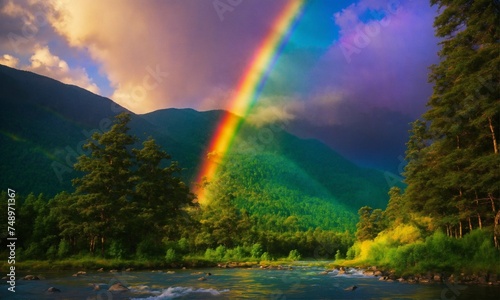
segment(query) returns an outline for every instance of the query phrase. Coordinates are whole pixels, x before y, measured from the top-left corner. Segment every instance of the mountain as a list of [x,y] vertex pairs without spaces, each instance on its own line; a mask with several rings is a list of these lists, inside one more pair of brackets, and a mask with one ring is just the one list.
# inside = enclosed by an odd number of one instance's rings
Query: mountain
[[[105,131],[109,128],[114,115],[126,110],[109,99],[94,94],[78,87],[64,84],[55,80],[29,72],[14,69],[0,65],[0,101],[2,105],[0,130],[1,156],[0,160],[1,186],[12,188],[23,194],[32,192],[53,195],[63,190],[71,190],[71,179],[80,175],[70,167],[84,151],[81,147],[94,131]],[[252,190],[260,183],[266,182],[267,189],[259,189],[262,199],[274,193],[282,193],[277,199],[294,199],[329,202],[336,207],[341,206],[354,213],[363,205],[384,208],[387,202],[388,185],[382,173],[378,171],[360,168],[319,141],[301,139],[287,132],[284,124],[269,124],[260,128],[244,122],[229,154],[241,161],[251,161],[252,169],[229,164],[231,174],[240,178],[240,185],[255,185],[240,188]],[[191,109],[165,109],[141,115],[132,114],[131,132],[141,140],[151,135],[184,170],[182,176],[186,182],[191,183],[219,120],[227,112],[220,110],[201,112]],[[239,200],[241,207],[248,206]],[[289,206],[295,205],[287,200]]]
[[[0,113],[1,122],[0,129],[1,157],[0,171],[2,172],[1,185],[10,187],[25,195],[30,192],[52,194],[71,189],[71,179],[77,175],[72,166],[78,156],[84,153],[82,146],[92,133],[98,131],[102,132],[108,130],[115,115],[126,110],[109,99],[94,94],[77,86],[67,85],[55,80],[29,72],[17,70],[0,65],[0,102],[2,106]],[[161,135],[155,127],[140,117],[134,115],[130,124],[133,133],[139,136],[152,135]]]

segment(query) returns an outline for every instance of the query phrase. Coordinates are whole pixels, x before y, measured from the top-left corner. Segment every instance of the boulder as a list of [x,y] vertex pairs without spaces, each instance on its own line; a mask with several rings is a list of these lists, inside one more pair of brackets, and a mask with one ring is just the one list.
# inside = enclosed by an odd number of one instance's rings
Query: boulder
[[356,287],[358,286],[352,285],[354,286],[350,286],[344,289],[344,290],[349,291],[353,291],[358,288]]
[[430,280],[427,278],[423,277],[419,279],[419,283],[424,283],[425,284],[426,283],[430,283]]
[[433,281],[440,282],[441,282],[442,278],[443,277],[439,274],[434,274],[433,279],[432,277]]
[[197,279],[200,281],[204,281],[208,279],[205,277],[201,277]]
[[452,273],[448,278],[447,281],[450,283],[454,283],[455,281],[455,277]]
[[368,270],[367,270],[363,272],[364,275],[369,276],[373,276],[374,275],[374,271]]
[[116,283],[112,285],[108,288],[108,291],[115,292],[125,292],[129,290],[128,288],[121,283],[119,282]]
[[128,268],[124,271],[129,272],[133,271],[133,268]]
[[102,268],[100,268],[96,271],[98,272],[102,272],[105,270]]
[[49,287],[47,291],[48,292],[53,293],[57,292],[61,292],[62,291],[54,287]]
[[377,270],[372,274],[375,276],[382,276],[383,275],[381,271]]
[[24,278],[24,280],[39,280],[40,278],[38,276],[32,275],[26,275]]

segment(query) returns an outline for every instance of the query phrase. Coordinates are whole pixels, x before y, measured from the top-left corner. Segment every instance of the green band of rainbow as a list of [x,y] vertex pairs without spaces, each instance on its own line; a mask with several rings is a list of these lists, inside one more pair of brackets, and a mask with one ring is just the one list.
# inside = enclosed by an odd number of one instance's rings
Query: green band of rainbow
[[[259,88],[266,77],[267,73],[272,66],[276,58],[279,54],[279,50],[284,42],[300,13],[304,4],[305,0],[290,0],[281,11],[273,24],[272,28],[258,48],[246,72],[239,83],[236,92],[235,97],[230,101],[231,105],[227,110],[231,113],[226,113],[220,121],[208,147],[207,157],[202,158],[202,164],[200,169],[196,178],[196,183],[201,184],[205,178],[209,183],[213,178],[217,170],[218,165],[224,158],[231,146],[241,124],[255,103],[259,92]],[[204,190],[195,188],[199,202],[203,202],[206,196]],[[232,113],[242,117],[235,117]]]

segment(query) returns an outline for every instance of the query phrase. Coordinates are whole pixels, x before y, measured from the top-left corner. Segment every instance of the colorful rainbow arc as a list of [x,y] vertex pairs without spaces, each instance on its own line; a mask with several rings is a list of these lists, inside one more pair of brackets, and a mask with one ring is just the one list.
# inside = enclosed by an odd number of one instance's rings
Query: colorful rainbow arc
[[[203,162],[196,178],[196,183],[199,184],[206,180],[210,183],[216,173],[218,165],[223,160],[233,141],[243,120],[248,114],[255,103],[261,87],[266,78],[267,74],[271,68],[277,57],[281,48],[302,10],[305,0],[294,0],[288,2],[282,10],[274,22],[271,30],[259,46],[246,72],[240,81],[234,98],[230,101],[231,105],[220,121],[208,147],[208,156],[202,159]],[[194,189],[200,203],[206,200],[205,189],[196,187]],[[235,117],[232,113],[242,117]],[[213,159],[215,155],[218,159]]]

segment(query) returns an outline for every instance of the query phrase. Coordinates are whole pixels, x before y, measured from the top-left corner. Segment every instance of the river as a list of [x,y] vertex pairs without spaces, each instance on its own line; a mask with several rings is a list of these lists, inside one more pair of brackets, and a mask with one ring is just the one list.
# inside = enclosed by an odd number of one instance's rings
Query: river
[[[499,299],[500,286],[472,286],[445,284],[414,284],[380,281],[375,277],[364,276],[361,272],[352,270],[349,274],[339,275],[335,273],[320,275],[324,268],[299,266],[290,270],[286,268],[282,270],[253,268],[217,269],[213,268],[207,269],[117,272],[94,272],[76,277],[69,272],[34,272],[42,280],[17,280],[15,293],[9,292],[4,282],[0,284],[0,299],[97,299],[147,299],[151,300],[162,299],[274,299],[278,300],[293,299],[495,299]],[[129,292],[113,293],[107,291],[107,287],[119,281],[130,288]],[[52,293],[46,292],[49,287],[57,287],[62,292]],[[93,290],[92,284],[98,284],[103,288],[97,292]],[[358,287],[352,291],[345,289],[353,286]],[[203,276],[207,280],[198,280]]]

